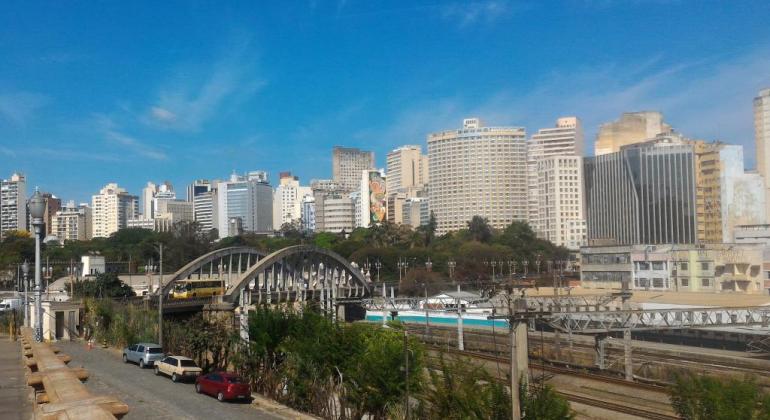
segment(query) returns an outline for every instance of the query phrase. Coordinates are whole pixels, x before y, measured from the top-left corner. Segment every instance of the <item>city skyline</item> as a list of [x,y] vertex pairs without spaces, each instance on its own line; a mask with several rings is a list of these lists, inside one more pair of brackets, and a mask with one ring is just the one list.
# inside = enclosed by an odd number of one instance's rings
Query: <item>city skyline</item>
[[[338,145],[374,151],[380,169],[389,150],[404,144],[424,144],[427,134],[453,127],[462,117],[479,116],[492,125],[525,127],[529,135],[562,115],[576,115],[584,122],[587,150],[591,150],[599,124],[615,120],[620,113],[658,109],[672,125],[688,136],[744,145],[749,168],[755,167],[751,102],[759,90],[770,86],[770,46],[760,40],[770,38],[770,29],[761,22],[766,3],[745,3],[740,7],[707,7],[694,16],[686,3],[619,4],[602,2],[571,3],[561,6],[493,1],[467,4],[406,3],[389,7],[351,2],[335,4],[271,5],[255,10],[216,6],[165,5],[150,12],[112,8],[51,6],[44,9],[3,5],[1,39],[14,39],[0,48],[0,173],[23,172],[31,186],[83,203],[106,183],[114,181],[136,195],[148,180],[167,180],[180,187],[198,178],[222,178],[233,171],[267,170],[274,186],[281,171],[293,171],[306,185],[312,178],[330,178],[331,148]],[[668,24],[665,36],[651,31],[653,24]],[[387,41],[399,48],[370,49]],[[93,22],[85,32],[77,23],[85,21]],[[581,25],[588,18],[597,25]],[[536,37],[538,48],[528,46]]]

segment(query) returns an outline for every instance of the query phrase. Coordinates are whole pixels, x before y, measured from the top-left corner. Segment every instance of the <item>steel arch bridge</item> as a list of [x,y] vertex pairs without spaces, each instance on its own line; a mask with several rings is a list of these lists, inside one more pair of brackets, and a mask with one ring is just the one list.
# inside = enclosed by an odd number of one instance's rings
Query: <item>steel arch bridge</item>
[[333,251],[313,246],[299,245],[285,248],[268,254],[250,247],[232,247],[215,250],[198,258],[184,266],[166,280],[162,290],[163,296],[167,296],[173,289],[175,283],[181,280],[195,278],[216,278],[225,280],[226,289],[221,301],[244,305],[252,303],[274,303],[311,300],[332,301],[343,301],[347,299],[359,299],[371,296],[371,285],[361,270]]
[[232,283],[225,293],[224,299],[229,302],[245,304],[299,301],[319,299],[324,302],[351,300],[371,296],[371,284],[361,270],[333,251],[313,246],[299,245],[282,249],[264,257],[246,271],[237,282]]
[[167,279],[165,279],[162,291],[163,296],[168,296],[177,281],[195,278],[199,279],[204,278],[208,278],[225,279],[225,282],[228,287],[230,282],[238,279],[245,271],[267,255],[266,253],[251,247],[238,246],[219,249],[215,250],[203,255],[188,263]]

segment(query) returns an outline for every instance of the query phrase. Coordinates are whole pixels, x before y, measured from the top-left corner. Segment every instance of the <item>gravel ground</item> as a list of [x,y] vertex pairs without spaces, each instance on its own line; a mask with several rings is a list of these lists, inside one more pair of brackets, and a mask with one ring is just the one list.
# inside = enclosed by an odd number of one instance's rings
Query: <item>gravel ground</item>
[[96,393],[114,395],[129,405],[130,411],[123,419],[127,420],[140,419],[284,419],[248,403],[220,403],[214,398],[206,395],[196,394],[193,383],[174,383],[166,376],[155,376],[151,369],[141,369],[135,364],[123,364],[119,352],[98,348],[89,351],[81,342],[60,342],[55,345],[72,357],[71,367],[85,367],[91,375],[85,385]]

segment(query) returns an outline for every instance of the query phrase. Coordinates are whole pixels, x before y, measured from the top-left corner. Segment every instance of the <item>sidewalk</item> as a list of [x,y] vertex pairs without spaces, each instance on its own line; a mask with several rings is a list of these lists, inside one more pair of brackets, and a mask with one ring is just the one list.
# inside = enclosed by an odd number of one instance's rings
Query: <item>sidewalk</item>
[[9,340],[9,336],[5,334],[0,334],[0,420],[27,420],[32,418],[32,408],[28,398],[29,396],[22,360],[21,345],[20,341],[13,342]]

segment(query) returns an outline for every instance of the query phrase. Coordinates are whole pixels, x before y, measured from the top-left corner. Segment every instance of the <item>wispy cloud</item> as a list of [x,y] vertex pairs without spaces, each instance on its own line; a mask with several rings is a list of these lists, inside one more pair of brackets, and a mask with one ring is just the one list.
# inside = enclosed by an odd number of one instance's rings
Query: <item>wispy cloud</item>
[[123,149],[140,156],[155,160],[166,160],[167,156],[165,152],[149,145],[145,142],[138,139],[121,131],[117,124],[108,116],[100,115],[96,117],[95,124],[97,129],[104,137],[108,142],[119,146]]
[[2,146],[0,146],[0,154],[13,158],[17,157],[17,155],[15,151],[6,147]]
[[770,48],[761,48],[754,51],[731,57],[721,57],[690,63],[674,63],[657,56],[639,63],[605,64],[600,67],[587,67],[548,75],[528,91],[503,89],[479,101],[470,101],[462,97],[447,97],[413,104],[405,108],[384,128],[380,127],[364,130],[363,135],[381,139],[382,143],[394,145],[424,140],[426,133],[459,126],[463,117],[479,116],[490,124],[526,126],[529,134],[540,128],[552,126],[558,116],[575,115],[582,119],[586,130],[586,152],[592,155],[592,145],[596,130],[601,123],[617,119],[622,112],[645,110],[659,110],[673,127],[687,136],[710,140],[717,139],[745,146],[748,166],[752,166],[754,153],[752,99],[761,88],[770,86]]
[[50,102],[49,97],[38,93],[26,92],[15,92],[11,93],[0,94],[0,116],[13,124],[21,126],[25,125],[36,113],[40,109]]
[[168,86],[162,88],[153,104],[148,109],[143,121],[153,127],[180,131],[193,132],[199,131],[205,123],[249,99],[265,82],[255,76],[256,68],[252,51],[247,40],[240,40],[227,54],[212,65],[206,75],[194,80],[190,77],[200,65],[183,69],[168,81]]
[[498,0],[486,0],[488,1],[462,2],[450,3],[443,6],[439,9],[441,17],[447,20],[454,21],[461,27],[465,27],[477,23],[488,23],[510,14],[514,11],[514,7],[512,3],[508,1]]

